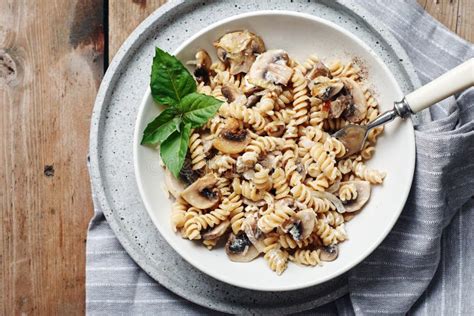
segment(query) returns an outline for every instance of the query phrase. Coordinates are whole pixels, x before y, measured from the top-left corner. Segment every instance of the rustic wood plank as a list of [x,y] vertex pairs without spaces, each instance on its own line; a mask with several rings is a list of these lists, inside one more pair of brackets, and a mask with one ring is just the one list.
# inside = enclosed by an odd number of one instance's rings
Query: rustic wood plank
[[109,58],[112,59],[112,58],[125,40],[136,27],[140,23],[154,11],[166,2],[166,0],[119,0],[109,1]]
[[426,11],[432,15],[432,16],[454,32],[456,32],[456,28],[458,19],[458,12],[459,0],[427,0],[424,7]]
[[461,37],[471,42],[474,42],[474,1],[470,0],[417,0],[418,2],[426,11],[452,31],[456,33]]
[[0,268],[1,272],[0,291],[0,315],[32,314],[37,315],[83,315],[85,305],[85,241],[88,222],[92,214],[89,180],[86,166],[90,117],[95,95],[103,73],[103,0],[41,0],[31,1],[5,0],[0,2],[0,227]]
[[417,1],[420,5],[420,7],[421,5],[424,9],[426,6],[427,1],[430,1],[428,0],[417,0]]
[[473,43],[474,43],[474,0],[459,0],[458,17],[456,32],[458,35],[468,40]]

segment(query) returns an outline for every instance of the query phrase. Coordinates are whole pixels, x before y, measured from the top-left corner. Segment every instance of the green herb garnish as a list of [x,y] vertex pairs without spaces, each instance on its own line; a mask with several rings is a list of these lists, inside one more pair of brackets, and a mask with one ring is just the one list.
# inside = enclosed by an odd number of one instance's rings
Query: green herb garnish
[[213,97],[202,94],[196,92],[196,82],[190,73],[178,59],[157,47],[152,67],[150,88],[152,96],[155,101],[167,107],[163,112],[147,125],[144,131],[141,145],[160,145],[160,154],[164,163],[171,172],[177,177],[183,165],[187,152],[191,129],[203,126],[208,120],[214,116],[223,102]]

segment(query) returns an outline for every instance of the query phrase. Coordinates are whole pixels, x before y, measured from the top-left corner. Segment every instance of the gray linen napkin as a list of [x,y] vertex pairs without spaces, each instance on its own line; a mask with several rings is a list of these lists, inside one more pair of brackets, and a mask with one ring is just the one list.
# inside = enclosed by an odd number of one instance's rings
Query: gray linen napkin
[[[430,118],[416,127],[417,161],[414,182],[406,207],[393,230],[377,250],[349,273],[349,294],[333,303],[302,314],[346,315],[385,314],[404,314],[408,313],[432,315],[469,314],[474,312],[473,296],[474,290],[474,249],[473,245],[474,229],[469,225],[474,223],[474,159],[474,88],[455,98],[451,98],[430,109]],[[175,313],[180,315],[209,314],[210,310],[203,308],[178,297],[156,283],[131,260],[112,232],[100,210],[96,210],[89,229],[87,244],[87,254],[86,301],[88,314],[168,314]],[[474,55],[474,47],[456,36],[429,16],[413,1],[380,1],[357,1],[381,21],[395,36],[406,50],[422,82],[428,82]],[[124,267],[108,273],[107,266]]]

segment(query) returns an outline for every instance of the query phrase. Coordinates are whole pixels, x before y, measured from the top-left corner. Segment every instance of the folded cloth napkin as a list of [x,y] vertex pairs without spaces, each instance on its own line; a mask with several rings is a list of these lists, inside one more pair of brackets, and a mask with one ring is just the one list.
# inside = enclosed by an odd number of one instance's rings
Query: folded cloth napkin
[[[327,315],[403,314],[407,313],[433,315],[456,314],[474,314],[474,264],[473,230],[469,225],[474,223],[474,136],[474,88],[455,98],[451,98],[431,108],[425,117],[416,127],[417,162],[413,186],[407,203],[400,218],[389,235],[373,254],[349,272],[349,294],[335,302],[308,312],[312,315],[322,314]],[[101,211],[97,209],[90,225],[87,243],[87,270],[86,285],[88,314],[208,314],[212,312],[180,298],[165,289],[155,282],[130,259],[114,236]],[[474,56],[474,47],[456,36],[432,18],[414,1],[380,1],[357,2],[389,28],[407,52],[422,82],[426,83],[466,60]],[[131,268],[109,272],[103,268],[111,265],[122,266]],[[128,293],[129,300],[113,300],[117,293]]]

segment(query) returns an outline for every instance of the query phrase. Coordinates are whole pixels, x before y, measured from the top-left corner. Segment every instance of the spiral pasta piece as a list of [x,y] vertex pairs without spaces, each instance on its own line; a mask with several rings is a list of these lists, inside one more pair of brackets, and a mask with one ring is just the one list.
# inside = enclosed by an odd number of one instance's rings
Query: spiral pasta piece
[[323,174],[318,174],[314,180],[310,180],[305,183],[314,190],[317,191],[323,192],[330,186],[328,178]]
[[320,169],[328,179],[333,181],[339,176],[340,172],[335,166],[335,159],[325,150],[323,145],[317,142],[310,151],[311,156],[317,164]]
[[290,123],[293,119],[296,112],[292,109],[291,109],[286,108],[281,110],[277,111],[274,111],[270,117],[270,119],[274,122],[281,122],[285,124],[286,125]]
[[294,215],[295,215],[295,211],[288,207],[276,209],[273,212],[265,215],[260,218],[257,223],[258,227],[263,233],[267,233],[271,231],[275,228],[281,226],[283,223]]
[[216,245],[219,239],[212,239],[208,240],[203,240],[202,242],[205,247],[209,250],[212,250]]
[[219,135],[222,130],[225,126],[225,123],[223,118],[218,115],[216,115],[206,123],[205,128],[209,129],[212,134],[216,136]]
[[345,160],[340,160],[338,163],[338,168],[340,172],[344,175],[349,173],[352,171],[352,167],[353,163],[351,159],[343,159]]
[[231,194],[231,183],[230,179],[222,177],[219,177],[216,184],[216,187],[224,198],[228,196]]
[[251,182],[247,181],[242,181],[241,186],[241,192],[242,196],[252,201],[258,201],[263,199],[264,192],[258,190],[255,184]]
[[295,253],[291,256],[289,258],[290,261],[303,265],[311,266],[315,266],[321,264],[320,255],[321,250],[320,249],[314,250],[300,250],[302,249],[295,251]]
[[209,160],[208,165],[209,169],[221,174],[229,170],[233,169],[236,163],[235,159],[228,155],[222,155],[218,154],[211,159]]
[[251,108],[247,108],[241,104],[235,103],[231,103],[229,104],[225,103],[219,108],[219,113],[225,116],[229,116],[235,118],[244,122],[250,125],[254,128],[257,133],[263,133],[267,122],[261,113]]
[[298,138],[298,127],[295,119],[292,119],[288,124],[286,127],[286,129],[282,137],[285,139],[294,139]]
[[284,144],[284,139],[270,136],[258,136],[256,139],[252,140],[247,148],[245,153],[241,157],[244,164],[252,166],[256,164],[259,156],[268,152],[279,150]]
[[337,243],[336,232],[334,228],[333,228],[327,223],[323,220],[321,220],[321,219],[317,221],[316,228],[316,234],[318,235],[325,246],[333,245],[333,244]]
[[261,98],[259,102],[255,105],[254,110],[264,115],[272,115],[275,104],[274,95],[273,93],[267,93]]
[[204,168],[206,165],[206,161],[203,147],[202,142],[200,138],[200,134],[196,133],[192,133],[192,134],[189,140],[189,150],[191,155],[191,159],[192,169],[194,170],[198,170]]
[[290,191],[295,200],[296,200],[302,203],[308,207],[308,208],[312,208],[315,203],[315,200],[311,193],[310,189],[305,185],[302,182],[291,189]]
[[245,218],[244,208],[241,206],[242,207],[237,207],[232,209],[229,215],[230,219],[230,223],[233,233],[237,235],[238,233],[239,232],[243,230],[243,225]]
[[386,175],[385,173],[380,171],[368,168],[363,162],[359,161],[354,161],[353,163],[352,170],[356,176],[362,179],[362,180],[366,180],[373,184],[378,184],[382,183]]
[[357,193],[356,186],[352,183],[346,183],[348,184],[343,184],[339,189],[339,197],[343,202],[357,199],[358,194]]
[[326,213],[324,213],[320,215],[322,220],[326,221],[327,223],[333,227],[336,227],[344,223],[344,216],[338,212],[336,211],[329,211]]
[[294,240],[291,235],[287,234],[284,234],[279,236],[278,241],[281,247],[282,248],[287,249],[304,248],[309,246],[309,245],[313,244],[314,240],[314,238],[311,234],[308,238],[301,240]]
[[180,197],[173,203],[171,211],[171,223],[172,227],[175,232],[179,229],[183,227],[185,222],[185,214],[189,206],[185,200]]
[[188,209],[184,215],[184,223],[182,228],[180,232],[183,238],[186,238],[193,239],[188,237],[190,233],[194,236],[191,237],[196,237],[196,233],[194,227],[194,223],[193,221],[195,217],[202,215],[202,210],[197,209],[197,208],[192,207]]
[[323,129],[330,132],[335,132],[341,129],[347,125],[348,123],[347,121],[342,118],[330,118],[332,119],[328,119],[324,120],[323,125]]
[[271,270],[275,271],[278,275],[280,275],[286,270],[288,261],[289,254],[286,251],[278,249],[274,249],[267,252],[264,256],[264,258],[267,262]]
[[299,125],[304,123],[308,121],[308,113],[309,101],[307,85],[307,81],[301,71],[296,70],[292,78],[294,99],[293,104],[293,109],[295,112],[294,118],[295,122],[295,125]]
[[334,153],[335,157],[338,158],[342,158],[346,153],[346,149],[344,145],[337,139],[333,137],[328,137],[324,143],[323,148],[327,151]]
[[369,144],[371,143],[366,143],[360,153],[360,156],[365,160],[370,160],[373,156],[375,152],[375,147],[371,145]]
[[312,55],[311,55],[303,62],[302,66],[304,67],[305,71],[304,73],[306,74],[306,72],[310,70],[320,61],[316,54],[315,56],[314,54]]
[[290,193],[290,189],[288,183],[287,185],[286,175],[283,169],[281,168],[277,168],[272,175],[273,188],[275,189],[275,199],[281,199],[285,197]]
[[279,275],[280,275],[286,270],[289,256],[288,252],[285,251],[280,249],[272,249],[265,253],[264,258],[267,261],[268,265],[272,271],[274,271]]
[[346,232],[344,223],[337,226],[336,227],[334,231],[334,235],[336,240],[336,242],[340,242],[344,241],[348,239],[347,232]]
[[347,64],[344,65],[341,61],[337,60],[329,66],[329,69],[333,77],[345,77],[350,78],[354,80],[358,80],[359,78],[360,69],[355,63],[351,62]]
[[278,111],[287,107],[293,100],[293,95],[291,91],[287,90],[283,90],[280,94],[278,94],[276,99],[275,106],[275,110],[279,110]]
[[269,174],[270,170],[262,167],[261,165],[257,165],[256,170],[257,168],[257,171],[254,176],[253,181],[257,189],[258,190],[265,191],[269,191],[272,187],[273,185],[271,176]]
[[240,195],[234,193],[224,200],[218,208],[214,210],[209,213],[196,216],[191,221],[185,228],[186,237],[191,240],[201,238],[200,232],[204,229],[211,228],[219,224],[228,218],[231,212],[238,208],[243,209],[242,204],[242,200],[240,199]]

